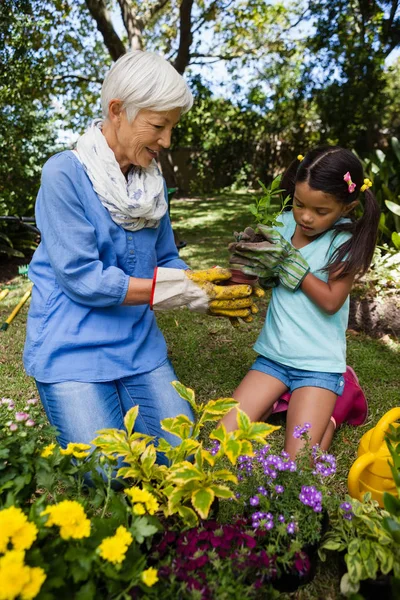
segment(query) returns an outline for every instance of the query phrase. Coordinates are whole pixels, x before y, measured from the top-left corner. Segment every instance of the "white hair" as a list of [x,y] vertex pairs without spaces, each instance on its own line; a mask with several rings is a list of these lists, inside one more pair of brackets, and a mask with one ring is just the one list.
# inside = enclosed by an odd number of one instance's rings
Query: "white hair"
[[129,121],[133,120],[141,109],[147,109],[161,112],[181,108],[182,114],[189,111],[193,103],[193,96],[187,84],[183,78],[170,63],[160,56],[154,53],[141,51],[134,51],[126,54],[119,58],[106,75],[102,86],[101,97],[102,110],[104,118],[108,117],[109,103],[112,99],[121,99]]

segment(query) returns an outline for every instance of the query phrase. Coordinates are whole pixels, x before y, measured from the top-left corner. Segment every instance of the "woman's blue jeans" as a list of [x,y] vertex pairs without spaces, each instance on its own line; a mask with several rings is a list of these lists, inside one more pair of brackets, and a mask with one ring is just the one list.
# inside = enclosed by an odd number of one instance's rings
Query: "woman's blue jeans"
[[[138,432],[164,438],[174,446],[180,443],[179,438],[161,429],[161,420],[183,414],[194,420],[190,404],[180,397],[170,383],[177,379],[170,361],[166,360],[160,367],[148,373],[128,377],[114,381],[101,383],[70,382],[54,383],[43,383],[36,381],[40,397],[50,423],[58,429],[58,443],[64,448],[71,442],[90,443],[96,436],[97,430],[109,428],[124,429],[123,419],[127,411],[134,406],[139,405],[139,412],[134,429]],[[158,454],[158,463],[166,463],[165,456]]]

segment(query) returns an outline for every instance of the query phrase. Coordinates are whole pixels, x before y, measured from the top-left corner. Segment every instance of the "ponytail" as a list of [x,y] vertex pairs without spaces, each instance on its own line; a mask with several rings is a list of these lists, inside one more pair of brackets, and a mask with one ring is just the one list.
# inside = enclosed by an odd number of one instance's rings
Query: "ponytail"
[[342,231],[349,231],[353,236],[346,242],[336,249],[330,261],[325,270],[335,279],[340,279],[349,274],[364,274],[368,269],[372,260],[377,239],[380,214],[380,208],[373,193],[368,188],[364,193],[364,207],[362,216],[358,219],[351,222],[337,225],[333,228],[337,234]]

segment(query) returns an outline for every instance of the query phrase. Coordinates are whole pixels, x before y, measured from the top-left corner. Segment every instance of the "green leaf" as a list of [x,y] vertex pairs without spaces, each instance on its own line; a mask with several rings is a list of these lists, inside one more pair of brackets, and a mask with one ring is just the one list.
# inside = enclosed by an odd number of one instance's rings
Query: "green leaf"
[[397,250],[400,250],[400,234],[396,232],[393,232],[391,236],[392,241],[394,245]]
[[389,517],[384,517],[382,524],[385,529],[391,536],[397,544],[400,544],[400,523],[399,521]]
[[248,416],[243,410],[239,409],[237,409],[237,424],[239,429],[247,432],[251,424],[250,418]]
[[398,517],[400,517],[400,499],[391,494],[387,492],[384,492],[383,497],[383,501],[385,509],[393,516]]
[[237,477],[232,472],[227,469],[220,469],[222,470],[213,471],[212,474],[214,480],[230,481],[236,484],[238,483]]
[[335,551],[339,549],[341,545],[341,542],[336,540],[328,540],[324,542],[323,541],[322,548],[326,550],[330,550]]
[[223,499],[227,499],[234,498],[234,495],[231,489],[226,486],[214,484],[210,484],[212,485],[208,486],[212,489],[215,495],[216,496]]
[[207,519],[211,505],[215,497],[215,494],[211,487],[205,487],[197,490],[193,493],[191,498],[192,504],[195,509],[202,519]]
[[94,600],[96,596],[96,590],[97,592],[96,586],[93,580],[91,580],[87,582],[80,588],[80,590],[74,593],[74,598],[77,600]]
[[362,574],[362,563],[360,558],[357,554],[351,555],[347,554],[345,558],[348,570],[349,577],[352,582],[357,582],[361,580]]
[[151,445],[148,445],[140,458],[142,465],[143,472],[145,473],[146,477],[150,479],[152,472],[152,468],[155,463],[157,456],[155,447]]
[[187,526],[192,527],[196,526],[198,522],[198,517],[195,511],[189,507],[185,506],[179,506],[178,509],[178,513],[183,520]]
[[181,414],[175,417],[166,418],[161,421],[161,427],[163,430],[175,435],[181,439],[186,439],[189,437],[194,424],[186,415]]
[[343,575],[343,576],[340,583],[340,593],[347,597],[358,592],[360,586],[359,581],[358,581],[354,583],[350,580],[349,575],[348,573],[347,573]]
[[196,403],[195,398],[195,392],[190,388],[186,387],[178,381],[170,382],[174,388],[180,396],[188,402],[191,406],[195,413],[197,413],[199,408]]
[[367,559],[370,554],[371,550],[371,548],[370,543],[368,539],[363,539],[365,540],[361,540],[359,549],[360,555],[363,560]]
[[167,480],[178,484],[183,485],[191,481],[201,481],[206,476],[191,463],[187,461],[183,461],[172,467],[170,472],[167,478]]
[[240,441],[233,439],[229,439],[224,445],[224,451],[227,457],[232,464],[235,465],[238,457],[242,454],[242,445]]
[[348,546],[348,554],[351,555],[355,555],[359,551],[360,545],[360,540],[358,539],[355,539],[351,540]]
[[391,144],[396,156],[400,163],[400,143],[398,139],[396,137],[392,137],[391,140]]
[[393,213],[398,216],[400,216],[400,205],[393,202],[389,200],[385,200],[385,203],[388,209]]
[[209,435],[210,439],[215,439],[222,443],[222,444],[226,441],[228,437],[226,429],[224,425],[220,424],[218,428],[214,429]]
[[131,525],[130,531],[135,539],[139,544],[143,543],[144,539],[153,535],[157,532],[157,527],[149,522],[146,516],[140,516],[133,520],[132,527]]
[[130,409],[129,409],[125,415],[124,420],[124,424],[127,431],[128,436],[130,436],[133,432],[134,425],[138,415],[139,407],[140,406],[135,406]]

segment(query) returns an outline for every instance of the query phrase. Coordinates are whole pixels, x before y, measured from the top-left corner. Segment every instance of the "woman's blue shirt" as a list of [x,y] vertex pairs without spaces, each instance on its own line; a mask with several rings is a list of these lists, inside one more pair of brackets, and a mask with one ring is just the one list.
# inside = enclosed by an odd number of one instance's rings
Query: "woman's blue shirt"
[[28,317],[24,359],[25,368],[28,374],[45,383],[69,381],[97,382],[111,381],[127,376],[152,371],[167,359],[166,343],[157,325],[155,317],[148,305],[132,306],[122,305],[128,289],[129,277],[152,278],[155,266],[184,269],[189,268],[178,256],[168,214],[164,215],[157,229],[145,228],[135,232],[127,231],[113,222],[107,210],[101,203],[81,164],[71,151],[65,151],[52,157],[43,168],[41,185],[36,204],[36,221],[41,234],[41,242],[32,259],[29,270],[29,277],[34,284]]

